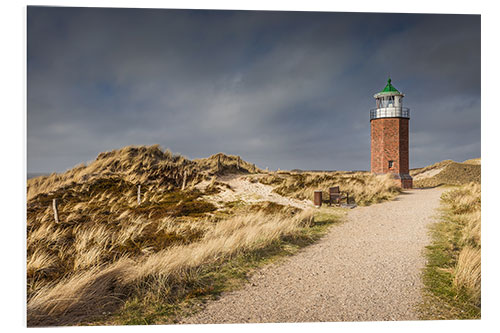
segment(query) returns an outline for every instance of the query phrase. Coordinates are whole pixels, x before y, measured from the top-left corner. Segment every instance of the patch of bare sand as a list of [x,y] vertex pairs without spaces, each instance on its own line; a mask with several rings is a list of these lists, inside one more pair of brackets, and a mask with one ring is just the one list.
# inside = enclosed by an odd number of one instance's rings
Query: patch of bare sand
[[413,177],[413,179],[414,181],[432,177],[440,173],[444,168],[444,167],[442,168],[432,169],[419,174]]
[[[248,203],[263,202],[268,201],[287,206],[291,206],[303,209],[309,208],[313,206],[312,201],[306,200],[301,200],[285,197],[273,192],[273,187],[252,180],[256,176],[238,175],[225,175],[217,178],[217,181],[228,185],[230,187],[225,189],[222,192],[212,195],[207,196],[204,198],[215,203],[236,201],[240,200]],[[198,187],[201,188],[208,186],[209,182],[199,183]]]

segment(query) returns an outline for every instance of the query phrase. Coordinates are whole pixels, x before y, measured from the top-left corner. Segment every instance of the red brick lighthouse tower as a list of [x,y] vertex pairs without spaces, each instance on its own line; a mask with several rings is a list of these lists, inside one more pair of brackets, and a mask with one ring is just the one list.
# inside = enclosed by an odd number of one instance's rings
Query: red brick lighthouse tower
[[376,108],[370,110],[371,135],[371,172],[378,174],[392,173],[401,183],[401,188],[412,188],[412,179],[409,173],[409,109],[402,106],[402,100],[404,95],[395,88],[391,83],[391,79],[389,77],[386,87],[380,92],[374,95],[376,102]]

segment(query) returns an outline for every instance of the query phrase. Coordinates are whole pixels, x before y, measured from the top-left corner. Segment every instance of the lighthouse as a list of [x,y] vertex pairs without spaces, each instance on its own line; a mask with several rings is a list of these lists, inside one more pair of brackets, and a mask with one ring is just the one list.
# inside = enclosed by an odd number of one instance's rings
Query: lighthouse
[[412,188],[412,178],[409,174],[409,125],[410,113],[408,108],[403,107],[402,101],[404,94],[397,90],[392,84],[390,77],[385,88],[380,92],[375,94],[376,104],[376,108],[370,110],[371,138],[371,172],[377,174],[392,174],[400,183],[402,188]]

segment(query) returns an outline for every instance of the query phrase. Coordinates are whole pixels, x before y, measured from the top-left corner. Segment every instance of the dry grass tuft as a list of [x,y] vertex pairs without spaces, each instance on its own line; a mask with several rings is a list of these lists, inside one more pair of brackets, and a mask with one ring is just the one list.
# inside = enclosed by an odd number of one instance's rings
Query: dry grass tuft
[[472,302],[479,305],[481,304],[481,248],[466,245],[460,252],[454,273],[453,285],[458,289],[463,289],[469,296]]
[[481,185],[476,183],[471,183],[462,187],[443,193],[442,199],[447,206],[451,211],[451,213],[455,216],[459,214],[472,213],[480,211],[481,205]]

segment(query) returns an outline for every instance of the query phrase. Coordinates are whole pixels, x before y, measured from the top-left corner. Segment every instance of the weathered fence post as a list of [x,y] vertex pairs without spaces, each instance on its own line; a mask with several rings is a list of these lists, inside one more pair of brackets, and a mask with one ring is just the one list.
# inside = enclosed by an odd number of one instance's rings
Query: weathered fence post
[[238,155],[237,162],[237,169],[240,170],[240,158]]
[[217,166],[217,170],[218,172],[221,171],[221,164],[220,155],[218,155]]
[[141,185],[139,184],[137,188],[137,202],[139,206],[141,203]]
[[184,173],[182,187],[182,191],[186,190],[185,189],[187,177],[187,170],[185,170]]
[[322,203],[322,191],[320,190],[315,190],[314,193],[314,206],[317,207],[321,207]]
[[58,208],[57,199],[53,199],[52,206],[54,215],[55,223],[59,224],[58,212]]

